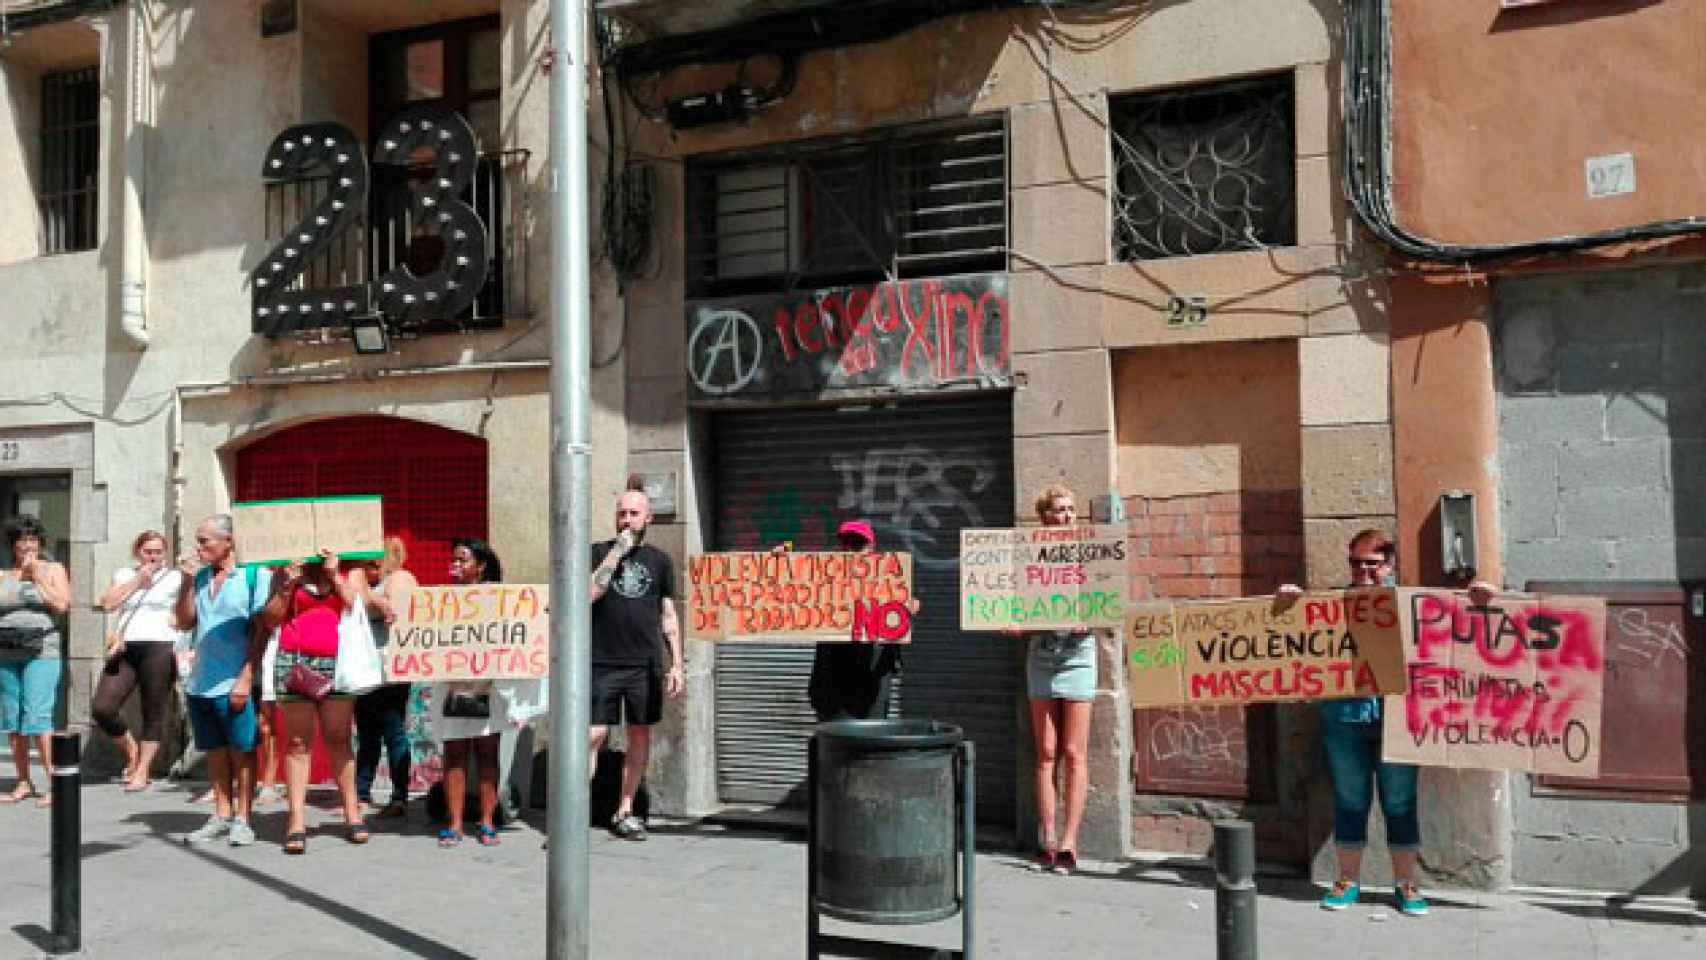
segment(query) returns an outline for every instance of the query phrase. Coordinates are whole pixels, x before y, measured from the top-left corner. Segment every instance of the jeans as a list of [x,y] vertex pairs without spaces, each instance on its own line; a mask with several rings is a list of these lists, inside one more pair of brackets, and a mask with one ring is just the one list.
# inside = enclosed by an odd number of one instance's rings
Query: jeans
[[371,802],[371,790],[376,774],[381,747],[386,751],[393,790],[391,801],[397,803],[406,802],[411,778],[411,745],[406,726],[406,716],[411,690],[410,684],[387,684],[358,697],[355,708],[357,743],[355,770],[357,796],[364,802]]
[[1415,850],[1420,841],[1417,807],[1417,767],[1409,765],[1381,762],[1382,724],[1342,722],[1323,712],[1322,721],[1323,741],[1334,794],[1334,839],[1337,848],[1359,849],[1366,845],[1368,821],[1376,782],[1386,827],[1389,848],[1395,850]]
[[0,734],[19,734],[32,736],[54,732],[63,699],[64,665],[59,653],[27,659],[0,661]]
[[127,725],[119,714],[124,702],[139,685],[141,690],[141,740],[159,742],[162,738],[165,719],[176,675],[176,662],[173,644],[159,641],[128,642],[121,654],[107,659],[91,700],[91,716],[107,735],[116,739],[127,735]]

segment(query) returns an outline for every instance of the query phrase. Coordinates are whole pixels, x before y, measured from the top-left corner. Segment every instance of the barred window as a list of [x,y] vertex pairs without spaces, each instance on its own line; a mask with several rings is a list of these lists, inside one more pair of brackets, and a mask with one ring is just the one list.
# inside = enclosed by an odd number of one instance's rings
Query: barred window
[[1005,270],[1007,246],[1007,136],[1004,116],[894,129],[855,141],[813,141],[762,152],[695,160],[688,168],[687,262],[689,295],[700,296],[784,291],[806,286]]
[[43,80],[39,206],[43,231],[43,253],[52,254],[89,250],[96,246],[98,205],[99,148],[99,75],[96,66],[45,75]]
[[1110,102],[1116,177],[1114,201],[1114,248],[1120,260],[1154,259],[1291,244],[1295,242],[1293,83],[1289,75],[1119,98]]

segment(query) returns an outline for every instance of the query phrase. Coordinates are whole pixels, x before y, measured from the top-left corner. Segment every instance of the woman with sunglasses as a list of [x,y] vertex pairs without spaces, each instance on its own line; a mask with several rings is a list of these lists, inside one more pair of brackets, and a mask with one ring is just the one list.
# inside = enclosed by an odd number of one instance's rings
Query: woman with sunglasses
[[60,619],[68,612],[72,595],[65,567],[43,555],[44,528],[36,518],[22,514],[5,525],[11,566],[0,573],[0,732],[8,735],[18,779],[10,793],[0,794],[0,803],[16,804],[36,795],[38,806],[50,806],[52,796],[42,794],[30,777],[29,740],[35,738],[48,778],[52,777],[50,740],[63,695]]
[[[1360,896],[1360,871],[1376,784],[1384,818],[1395,883],[1395,905],[1401,914],[1420,917],[1428,914],[1428,906],[1417,885],[1417,863],[1420,835],[1417,802],[1417,768],[1413,765],[1382,761],[1383,697],[1358,697],[1320,701],[1322,736],[1334,798],[1334,844],[1337,854],[1338,878],[1319,906],[1328,911],[1341,911],[1355,904]],[[1395,585],[1395,546],[1382,531],[1370,527],[1355,534],[1347,545],[1351,588]],[[1495,588],[1478,580],[1469,586],[1472,602],[1482,606],[1490,600]],[[1285,584],[1276,591],[1280,597],[1294,600],[1303,592],[1297,585]]]

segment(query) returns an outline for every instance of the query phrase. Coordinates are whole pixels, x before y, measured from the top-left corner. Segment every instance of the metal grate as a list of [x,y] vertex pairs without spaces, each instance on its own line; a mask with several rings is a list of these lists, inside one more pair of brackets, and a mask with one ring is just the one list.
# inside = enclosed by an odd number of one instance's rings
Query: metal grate
[[1110,103],[1115,167],[1114,246],[1119,260],[1166,258],[1295,243],[1293,97],[1291,76],[1282,77],[1222,84],[1186,91],[1128,97]]
[[[402,169],[375,164],[370,209],[356,221],[356,226],[333,239],[290,289],[321,289],[373,281],[401,262],[428,272],[442,251],[432,235],[417,235],[410,211],[409,184],[434,173],[431,164]],[[505,318],[527,315],[526,232],[521,228],[527,221],[527,185],[530,150],[511,150],[482,154],[468,195],[464,197],[487,227],[488,277],[469,313],[459,319],[458,327],[498,326]],[[269,243],[306,216],[324,198],[329,178],[317,177],[266,185],[265,226]]]
[[408,567],[423,584],[446,583],[453,539],[460,537],[485,537],[488,525],[487,441],[464,433],[400,418],[364,415],[308,423],[283,430],[242,449],[237,454],[237,501],[348,494],[381,494],[385,535],[402,537],[408,552]]
[[99,110],[100,94],[98,68],[92,67],[46,75],[43,79],[40,182],[42,186],[38,199],[43,233],[41,250],[48,255],[94,249],[97,241],[99,146]]
[[809,142],[731,158],[712,158],[689,165],[689,211],[686,255],[691,296],[787,291],[797,287],[1005,269],[1007,242],[1007,130],[1000,115],[903,129],[856,141]]

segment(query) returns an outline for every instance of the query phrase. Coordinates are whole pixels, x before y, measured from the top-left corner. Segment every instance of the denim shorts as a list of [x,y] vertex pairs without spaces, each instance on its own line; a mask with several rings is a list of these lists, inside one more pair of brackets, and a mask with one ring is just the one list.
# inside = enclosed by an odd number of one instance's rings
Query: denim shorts
[[252,696],[245,704],[242,710],[233,714],[229,695],[209,696],[192,696],[186,697],[187,711],[196,748],[202,751],[228,749],[241,753],[252,751],[256,745],[258,734],[256,707]]
[[19,661],[0,661],[0,734],[18,733],[28,735],[51,733],[54,729],[64,669],[61,657],[54,655]]

